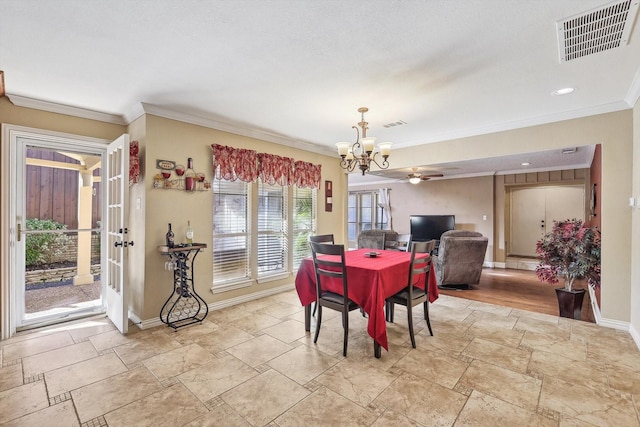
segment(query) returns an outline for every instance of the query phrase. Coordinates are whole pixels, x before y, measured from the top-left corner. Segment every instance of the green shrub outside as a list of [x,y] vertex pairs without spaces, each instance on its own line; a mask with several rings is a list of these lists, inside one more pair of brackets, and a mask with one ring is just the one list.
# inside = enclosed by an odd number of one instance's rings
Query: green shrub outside
[[[52,233],[43,233],[27,234],[25,239],[26,267],[49,264],[54,257],[60,254],[62,249],[68,242],[68,237],[62,232],[56,232]],[[50,219],[42,220],[35,218],[30,218],[26,220],[26,230],[66,230],[67,226]]]

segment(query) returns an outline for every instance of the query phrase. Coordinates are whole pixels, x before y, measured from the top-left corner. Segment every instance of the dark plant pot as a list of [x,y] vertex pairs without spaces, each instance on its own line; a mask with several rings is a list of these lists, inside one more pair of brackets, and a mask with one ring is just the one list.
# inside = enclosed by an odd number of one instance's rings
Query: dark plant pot
[[584,289],[576,289],[569,291],[563,288],[555,288],[558,301],[560,315],[561,317],[570,318],[578,320],[582,319],[581,312],[585,291]]

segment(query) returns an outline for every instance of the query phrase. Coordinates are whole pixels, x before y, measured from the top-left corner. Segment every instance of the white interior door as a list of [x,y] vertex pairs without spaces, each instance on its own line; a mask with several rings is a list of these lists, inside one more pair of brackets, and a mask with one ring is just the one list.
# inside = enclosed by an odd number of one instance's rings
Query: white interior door
[[107,315],[121,333],[126,333],[128,329],[128,287],[126,282],[127,274],[127,247],[134,243],[127,241],[128,198],[129,182],[129,136],[125,134],[108,145],[104,177],[106,182],[104,186],[107,200],[104,218],[107,225],[105,230],[107,237],[104,241],[103,253],[106,257],[106,271],[103,292]]
[[510,219],[511,229],[510,250],[509,255],[535,257],[536,242],[553,227],[553,222],[574,218],[584,220],[585,212],[585,193],[583,185],[564,185],[560,186],[551,186],[515,189],[511,191],[511,215]]
[[535,256],[535,244],[545,232],[544,224],[545,218],[545,193],[543,188],[523,188],[511,190],[511,239],[510,254],[521,256]]

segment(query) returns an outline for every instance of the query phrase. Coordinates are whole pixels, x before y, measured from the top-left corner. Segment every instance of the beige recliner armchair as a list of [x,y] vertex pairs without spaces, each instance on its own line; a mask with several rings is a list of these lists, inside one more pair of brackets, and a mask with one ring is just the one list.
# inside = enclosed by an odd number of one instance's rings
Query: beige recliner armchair
[[461,289],[469,289],[471,284],[475,284],[479,283],[486,251],[488,244],[488,238],[477,232],[461,230],[451,230],[442,234],[438,251],[438,255],[433,257],[433,263],[437,281],[438,287]]

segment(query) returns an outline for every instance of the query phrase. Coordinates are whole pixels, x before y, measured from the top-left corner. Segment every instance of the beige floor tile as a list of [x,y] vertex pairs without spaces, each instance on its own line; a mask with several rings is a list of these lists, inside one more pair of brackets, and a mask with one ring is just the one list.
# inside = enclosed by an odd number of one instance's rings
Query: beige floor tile
[[171,329],[166,329],[170,331],[169,335],[178,342],[183,345],[191,343],[196,339],[214,332],[219,329],[219,325],[206,319],[203,322],[191,325],[174,331]]
[[97,357],[47,372],[45,376],[49,397],[54,397],[73,390],[122,373],[127,371],[126,367],[114,352],[103,356]]
[[[532,353],[528,371],[533,373],[544,374],[545,378],[548,376],[564,380],[574,384],[590,387],[596,390],[607,386],[608,382],[605,366],[600,364],[596,364],[591,362],[583,362],[577,361],[552,353],[534,350]],[[575,372],[579,372],[578,376]]]
[[48,407],[49,403],[44,381],[38,381],[0,392],[0,424],[16,419]]
[[68,427],[81,426],[76,413],[72,401],[68,400],[58,404],[36,411],[17,419],[1,425],[4,427],[25,427],[30,426],[34,427],[47,426],[54,427],[52,426]]
[[[221,398],[252,425],[257,426],[265,425],[306,397],[310,392],[292,380],[274,370],[269,370],[222,394]],[[263,399],[268,395],[270,399]]]
[[257,371],[248,365],[231,355],[227,355],[223,357],[215,359],[209,363],[201,366],[179,375],[177,378],[197,397],[203,402],[205,402],[238,385],[259,374]]
[[272,326],[264,329],[261,331],[281,341],[289,344],[305,336],[306,332],[304,328],[304,324],[295,320],[287,320]]
[[559,427],[604,427],[602,426],[598,426],[594,424],[568,417],[562,416],[559,421]]
[[191,344],[180,348],[159,354],[143,361],[144,365],[161,381],[180,374],[207,363],[213,360],[214,356],[203,348],[196,344]]
[[336,364],[339,360],[307,346],[301,345],[269,361],[267,364],[282,374],[302,385],[305,384]]
[[394,367],[402,370],[408,373],[441,385],[452,390],[469,365],[469,363],[461,361],[438,351],[433,351],[426,349],[420,348],[410,352],[397,362]]
[[228,324],[231,322],[250,315],[251,314],[247,310],[243,308],[244,304],[242,304],[224,308],[218,310],[210,311],[206,319],[217,324]]
[[72,323],[65,328],[69,333],[75,342],[81,342],[87,339],[88,337],[117,330],[108,318],[105,316],[100,318],[92,318]]
[[585,361],[587,352],[586,344],[579,340],[569,340],[554,334],[550,334],[526,331],[522,340],[521,346],[534,350],[543,351],[560,355],[578,361]]
[[467,308],[473,310],[475,310],[501,316],[509,316],[513,308],[498,305],[481,302],[477,301],[473,301]]
[[462,353],[463,356],[469,357],[483,361],[509,369],[521,373],[525,373],[530,359],[531,353],[525,349],[514,348],[498,344],[479,338],[474,338],[467,348]]
[[540,321],[558,325],[558,316],[551,315],[547,314],[523,310],[513,308],[510,314],[511,317],[521,317],[533,319]]
[[387,387],[399,376],[372,366],[363,366],[357,361],[352,361],[348,358],[319,375],[315,380],[316,382],[323,385],[329,389],[363,407],[367,406]]
[[513,328],[518,319],[511,316],[506,316],[506,315],[489,311],[473,311],[471,315],[466,318],[464,322],[469,322],[479,327],[483,327],[487,329],[510,330]]
[[538,402],[542,381],[539,379],[480,361],[474,360],[469,367],[464,373],[460,379],[459,384],[469,389],[473,389],[523,408],[527,410],[535,412]]
[[178,383],[166,389],[157,392],[106,414],[105,419],[110,427],[127,427],[134,426],[138,427],[173,426],[180,426],[191,421],[208,412],[207,407],[194,396],[186,390],[183,384]]
[[[597,390],[582,385],[578,385],[554,378],[545,376],[540,397],[539,407],[558,412],[563,415],[600,426],[638,426],[639,422],[630,394],[625,394],[603,387]],[[576,375],[584,375],[578,369]]]
[[319,427],[350,426],[367,426],[372,424],[377,418],[374,413],[359,406],[342,396],[326,388],[322,387],[307,398],[303,400],[288,411],[276,419],[276,425],[282,427],[315,426]]
[[571,326],[555,324],[549,322],[541,321],[528,317],[519,317],[513,329],[556,335],[560,338],[569,339],[571,334]]
[[265,334],[227,349],[226,351],[249,365],[254,367],[263,364],[276,357],[291,350],[291,346],[270,336]]
[[390,426],[399,427],[422,427],[421,425],[403,415],[393,411],[387,410],[373,423],[371,427],[386,427]]
[[163,388],[147,368],[138,368],[82,387],[71,392],[74,403],[81,422],[85,422],[154,393]]
[[223,404],[210,410],[207,414],[203,415],[184,425],[183,427],[211,427],[224,424],[224,427],[250,427],[251,425],[227,404]]
[[290,304],[288,304],[275,301],[273,303],[267,306],[256,311],[256,313],[265,314],[274,317],[278,319],[283,319],[300,311],[304,311],[304,307],[299,305],[295,306]]
[[373,404],[377,406],[381,405],[385,408],[401,414],[426,426],[452,426],[468,397],[414,375],[403,374],[378,396]]
[[89,341],[85,341],[80,343],[26,357],[22,359],[23,369],[23,373],[26,378],[39,374],[47,372],[85,360],[92,358],[97,357],[98,353]]
[[42,336],[38,336],[38,334],[31,334],[29,339],[27,339],[3,346],[3,357],[4,363],[11,360],[27,357],[48,351],[68,346],[74,344],[72,337],[66,330],[61,332],[53,333]]
[[15,364],[3,367],[0,368],[0,392],[6,390],[23,385],[23,381],[22,366],[20,363]]
[[621,391],[637,395],[640,395],[640,371],[635,371],[610,365],[606,366],[606,371],[609,383],[611,387]]
[[450,321],[463,322],[473,314],[473,311],[467,309],[440,303],[440,298],[435,303],[430,305],[430,318],[432,322],[432,327],[434,321],[444,322],[445,321]]
[[523,408],[474,390],[468,400],[455,423],[456,427],[499,426],[507,426],[548,427],[557,426],[557,421],[538,415],[535,411],[523,409]]
[[89,337],[89,341],[93,344],[97,351],[100,352],[117,347],[123,345],[129,344],[137,340],[136,334],[132,334],[122,335],[119,331],[115,330],[110,332],[103,333]]
[[240,318],[229,323],[229,325],[235,327],[244,331],[252,334],[256,333],[261,330],[277,324],[281,322],[280,319],[269,315],[257,313],[253,312],[254,313],[248,313],[247,316]]
[[612,365],[619,367],[636,371],[640,371],[640,351],[636,348],[632,348],[630,344],[626,343],[618,343],[615,341],[601,341],[595,342],[591,339],[587,344],[587,360],[606,360],[606,363]]
[[207,334],[198,336],[193,338],[193,342],[201,346],[212,354],[218,353],[244,342],[255,338],[255,336],[232,326],[226,326],[224,327],[220,327]]
[[127,344],[116,347],[114,350],[126,365],[132,365],[159,354],[182,347],[171,335],[166,335],[162,333],[155,333]]
[[491,327],[483,323],[479,324],[477,322],[472,324],[466,332],[470,338],[481,338],[485,340],[510,347],[518,347],[524,335],[524,331]]
[[467,309],[474,301],[461,298],[454,297],[446,295],[439,295],[439,297],[431,306],[437,306],[444,305],[459,310],[463,309]]
[[422,335],[416,336],[416,346],[422,348],[436,350],[453,357],[457,357],[469,346],[472,341],[472,338],[450,334],[437,334],[434,332],[434,337]]

